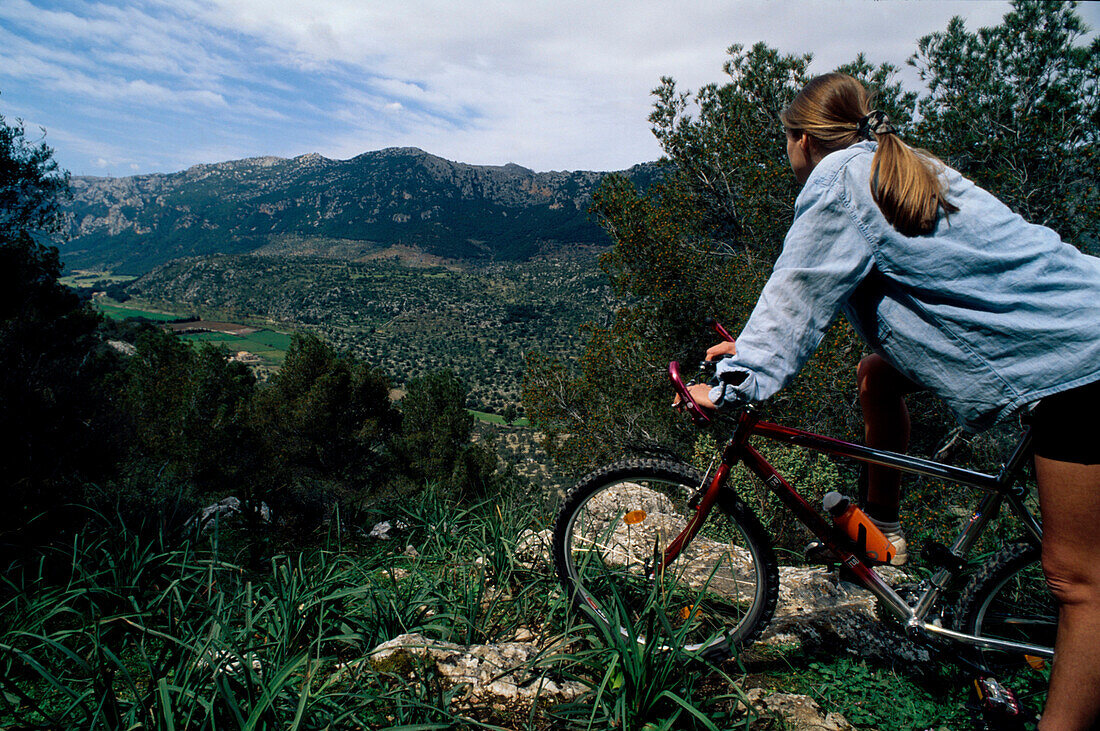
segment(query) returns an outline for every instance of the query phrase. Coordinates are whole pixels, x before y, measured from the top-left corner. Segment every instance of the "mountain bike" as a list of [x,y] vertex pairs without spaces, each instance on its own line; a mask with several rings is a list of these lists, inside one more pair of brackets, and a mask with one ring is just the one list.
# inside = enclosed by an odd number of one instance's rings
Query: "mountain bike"
[[[552,550],[557,572],[571,600],[597,623],[662,648],[682,650],[713,660],[721,660],[758,639],[772,617],[777,603],[779,575],[771,537],[729,479],[736,464],[744,465],[833,555],[850,578],[871,592],[912,638],[933,646],[956,645],[965,659],[983,673],[994,675],[1044,668],[1052,657],[1058,609],[1044,582],[1040,565],[1041,523],[1026,504],[1029,490],[1020,477],[1031,456],[1030,429],[1026,429],[997,474],[987,474],[897,452],[880,450],[764,421],[757,405],[748,404],[732,413],[732,433],[706,472],[686,464],[658,458],[631,459],[600,468],[580,480],[565,496],[554,526]],[[760,438],[973,487],[983,494],[952,544],[927,543],[922,554],[935,570],[910,593],[903,595],[875,572],[876,565],[847,534],[810,504],[753,446]],[[967,557],[1006,502],[1021,535],[976,562]],[[712,417],[692,400],[675,361],[669,365],[669,377],[683,408],[700,427],[712,426]],[[661,600],[665,621],[648,624],[650,637],[635,625],[656,597]]]

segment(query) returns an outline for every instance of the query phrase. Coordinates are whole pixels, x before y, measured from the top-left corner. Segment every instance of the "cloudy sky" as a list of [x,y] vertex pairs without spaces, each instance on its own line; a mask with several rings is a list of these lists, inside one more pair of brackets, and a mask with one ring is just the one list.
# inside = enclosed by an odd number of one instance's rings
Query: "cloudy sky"
[[[619,169],[660,156],[647,124],[651,90],[665,74],[690,90],[721,78],[727,46],[763,41],[785,52],[815,54],[814,72],[824,72],[864,51],[871,61],[904,65],[920,36],[943,28],[952,16],[961,15],[970,29],[998,23],[1008,7],[1004,2],[912,0],[783,1],[779,0],[360,0],[1,0],[0,5],[0,115],[23,119],[35,139],[41,126],[60,163],[77,175],[122,175],[180,170],[194,164],[263,155],[293,156],[313,151],[338,160],[389,146],[415,146],[450,159],[480,164],[516,163],[535,169]],[[1084,3],[1078,11],[1092,28],[1100,27],[1100,3]],[[909,69],[903,76],[916,86],[916,75]]]

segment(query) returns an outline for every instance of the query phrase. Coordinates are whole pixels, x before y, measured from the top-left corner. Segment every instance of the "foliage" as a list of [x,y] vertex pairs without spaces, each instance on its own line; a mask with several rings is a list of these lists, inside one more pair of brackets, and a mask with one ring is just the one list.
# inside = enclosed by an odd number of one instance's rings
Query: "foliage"
[[1017,0],[1000,25],[969,32],[960,17],[953,18],[946,30],[922,37],[911,60],[930,90],[920,99],[919,137],[925,145],[1032,222],[1049,226],[1083,250],[1096,252],[1100,213],[1100,42],[1100,37],[1080,44],[1088,31],[1071,3]]
[[[491,505],[460,507],[435,495],[399,514],[406,522],[403,544],[417,549],[395,556],[385,541],[356,546],[343,534],[332,535],[328,548],[274,557],[259,572],[245,572],[224,549],[228,525],[215,523],[210,538],[182,539],[97,517],[82,534],[43,561],[14,568],[0,578],[0,726],[26,728],[377,728],[434,723],[440,728],[485,727],[483,723],[459,715],[450,704],[460,690],[447,687],[424,667],[396,668],[370,662],[372,648],[407,631],[457,641],[498,640],[518,626],[540,627],[562,621],[561,607],[548,606],[553,578],[547,574],[520,574],[512,564],[491,558],[501,547],[511,553],[518,533],[533,516],[500,512]],[[41,568],[51,564],[64,567],[64,576],[50,577]],[[439,524],[450,521],[445,540],[439,540]]]
[[250,426],[248,411],[254,387],[254,378],[243,364],[227,361],[224,351],[209,345],[194,350],[168,331],[151,328],[137,334],[134,355],[128,358],[120,378],[119,390],[129,429],[124,431],[131,440],[130,465],[134,482],[148,481],[153,473],[164,473],[191,484],[199,497],[221,496],[235,491],[240,483],[254,479],[255,445]]
[[37,231],[52,231],[60,225],[59,200],[70,195],[68,172],[60,170],[53,156],[53,151],[42,141],[36,144],[27,140],[24,126],[21,120],[10,126],[0,114],[0,240],[19,239],[22,232]]
[[329,510],[334,502],[363,497],[381,478],[388,463],[386,445],[397,425],[397,414],[389,400],[390,381],[384,374],[357,360],[343,355],[314,335],[294,336],[281,369],[255,396],[251,414],[264,466],[259,487],[265,500],[273,500],[275,509],[295,507],[294,512],[308,511],[310,503],[320,503],[320,510]]
[[[748,50],[733,45],[725,68],[729,83],[705,86],[695,95],[680,92],[667,77],[656,90],[651,123],[667,157],[665,178],[642,193],[623,178],[609,177],[594,197],[593,209],[615,244],[600,262],[623,302],[610,325],[587,327],[588,343],[575,373],[561,363],[537,354],[529,357],[524,393],[526,413],[546,436],[546,447],[562,467],[575,474],[626,450],[656,443],[687,445],[691,442],[668,414],[669,391],[664,368],[670,360],[697,359],[716,339],[702,324],[711,315],[733,330],[747,319],[779,251],[797,189],[785,156],[784,133],[776,118],[807,78],[808,56],[786,56],[760,43]],[[816,357],[793,384],[770,404],[788,422],[850,436],[857,420],[851,408],[855,366],[861,352],[851,328],[839,324],[830,330]],[[865,79],[904,122],[914,100],[895,83],[891,66],[873,67],[861,57],[846,69]]]
[[[719,668],[701,658],[664,651],[657,642],[639,642],[639,636],[666,636],[679,643],[690,623],[685,622],[680,630],[674,628],[667,601],[653,583],[637,625],[629,621],[636,608],[627,609],[616,596],[605,610],[617,614],[609,624],[579,625],[569,639],[583,647],[565,657],[550,656],[544,663],[562,663],[588,687],[587,693],[573,703],[561,704],[553,713],[568,728],[600,729],[617,728],[651,731],[674,729],[717,729],[750,728],[754,714],[742,712],[739,707],[748,708],[749,704],[733,679]],[[721,687],[733,691],[710,695],[702,682],[707,675],[715,675]]]
[[473,416],[466,410],[467,386],[449,369],[442,369],[411,380],[407,385],[407,392],[401,401],[402,417],[400,431],[393,444],[395,455],[408,471],[412,479],[420,484],[437,483],[448,486],[452,490],[478,497],[490,495],[494,490],[498,458],[490,446],[480,443],[471,443]]
[[67,191],[67,175],[59,172],[48,146],[26,142],[22,125],[8,126],[0,116],[0,421],[6,429],[0,444],[0,461],[5,467],[0,489],[9,508],[0,519],[0,545],[22,540],[18,535],[39,512],[52,511],[58,517],[52,527],[36,524],[43,542],[72,516],[61,518],[69,502],[79,496],[83,480],[101,478],[110,468],[114,449],[106,437],[113,418],[113,406],[98,397],[99,385],[113,366],[113,358],[94,336],[100,317],[83,307],[75,295],[57,282],[61,267],[56,248],[43,245],[35,238],[38,230],[51,227],[57,218],[57,197]]
[[[836,463],[823,454],[797,447],[764,441],[758,448],[765,459],[812,505],[820,505],[824,495],[833,490],[856,497],[856,480],[853,474],[845,474]],[[732,472],[730,484],[760,519],[776,548],[787,551],[790,558],[801,558],[803,548],[812,537],[775,495],[741,464]],[[692,449],[692,464],[703,470],[709,469],[713,460],[719,456],[718,445],[710,433],[698,435]]]
[[[738,688],[747,669],[733,662],[720,668],[637,644],[629,635],[574,623],[550,567],[516,561],[517,547],[546,519],[529,508],[503,509],[491,502],[458,503],[436,488],[382,507],[358,526],[338,520],[323,547],[277,555],[251,572],[227,549],[239,527],[216,519],[203,536],[134,528],[111,518],[95,517],[83,532],[37,561],[9,567],[0,579],[0,726],[7,728],[483,728],[536,729],[555,728],[756,728]],[[884,728],[906,727],[913,718],[925,725],[961,726],[963,681],[944,672],[932,681],[827,652],[780,659],[770,667],[753,658],[753,679],[816,697],[828,711],[839,710],[858,723]],[[512,640],[521,629],[556,649],[532,662],[531,673],[549,680],[578,680],[590,690],[573,702],[549,708],[544,702],[528,711],[455,706],[462,693],[421,664],[374,662],[370,653],[380,643],[407,632],[462,644]],[[400,521],[396,541],[359,540],[363,529],[382,516]],[[653,595],[643,622],[667,622],[667,608]]]
[[452,368],[471,389],[467,406],[497,413],[519,402],[524,352],[537,348],[554,357],[573,358],[581,349],[580,325],[610,308],[612,299],[605,275],[597,269],[595,252],[578,252],[571,256],[549,257],[521,264],[505,262],[482,265],[414,266],[387,260],[353,262],[297,256],[238,256],[179,261],[155,270],[127,287],[141,305],[190,313],[214,320],[247,316],[281,323],[296,330],[314,332],[335,347],[386,371],[398,385],[437,369]]
[[[730,79],[725,85],[707,84],[694,95],[679,92],[672,78],[664,77],[653,93],[656,99],[650,121],[668,160],[675,169],[673,184],[696,214],[698,246],[704,252],[716,249],[717,241],[736,249],[761,249],[770,254],[778,250],[796,188],[787,168],[784,133],[775,120],[806,81],[810,56],[783,55],[760,42],[747,51],[740,45],[731,46],[723,69]],[[679,245],[691,243],[680,238],[672,240]],[[689,114],[692,104],[696,110],[695,117]]]
[[934,674],[920,683],[915,683],[895,670],[874,666],[861,659],[844,656],[813,661],[792,668],[792,672],[783,679],[784,688],[809,695],[827,708],[833,708],[857,727],[899,728],[960,728],[973,723],[965,709],[960,679],[946,674],[942,677]]

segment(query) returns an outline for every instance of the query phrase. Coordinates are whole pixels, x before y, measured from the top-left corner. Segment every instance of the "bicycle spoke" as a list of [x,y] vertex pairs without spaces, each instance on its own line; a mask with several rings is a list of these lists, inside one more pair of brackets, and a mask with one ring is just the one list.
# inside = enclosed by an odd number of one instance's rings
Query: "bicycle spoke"
[[686,502],[698,485],[690,480],[644,478],[637,476],[627,479],[607,479],[571,504],[563,527],[561,565],[580,602],[590,610],[597,622],[612,625],[621,617],[635,626],[655,611],[664,619],[656,624],[671,629],[676,637],[662,637],[659,642],[696,649],[737,641],[760,620],[768,587],[758,567],[762,550],[741,524],[716,511],[701,532],[664,566],[667,548],[681,533],[695,514]]

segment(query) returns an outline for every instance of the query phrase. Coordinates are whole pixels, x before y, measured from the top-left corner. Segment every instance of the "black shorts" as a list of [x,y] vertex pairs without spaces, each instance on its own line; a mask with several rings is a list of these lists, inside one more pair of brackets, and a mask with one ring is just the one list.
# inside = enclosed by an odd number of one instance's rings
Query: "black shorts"
[[1031,414],[1034,451],[1036,455],[1052,460],[1090,465],[1100,463],[1100,430],[1097,425],[1100,417],[1100,381],[1088,384],[1041,399]]

